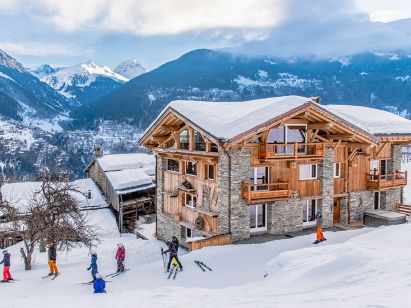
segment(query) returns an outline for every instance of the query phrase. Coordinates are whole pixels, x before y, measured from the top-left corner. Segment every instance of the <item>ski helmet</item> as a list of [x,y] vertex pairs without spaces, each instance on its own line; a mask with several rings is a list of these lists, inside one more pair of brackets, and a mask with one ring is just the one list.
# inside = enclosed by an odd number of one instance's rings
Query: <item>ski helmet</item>
[[177,238],[174,234],[172,237],[172,240],[177,240]]
[[95,251],[91,251],[90,254],[92,256],[97,256],[97,253]]
[[123,247],[123,244],[122,243],[118,243],[117,246],[119,247]]
[[3,253],[4,254],[8,253],[8,251],[6,250],[4,250]]

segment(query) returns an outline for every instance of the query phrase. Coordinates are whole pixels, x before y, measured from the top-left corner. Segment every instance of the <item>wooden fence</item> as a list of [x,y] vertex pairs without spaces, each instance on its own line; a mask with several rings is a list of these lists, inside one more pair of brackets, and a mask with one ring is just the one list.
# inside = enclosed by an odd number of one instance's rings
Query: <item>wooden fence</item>
[[225,234],[221,235],[218,235],[203,239],[195,241],[193,241],[188,243],[189,249],[191,251],[197,250],[205,247],[212,246],[218,246],[227,245],[232,243],[232,238],[231,234]]

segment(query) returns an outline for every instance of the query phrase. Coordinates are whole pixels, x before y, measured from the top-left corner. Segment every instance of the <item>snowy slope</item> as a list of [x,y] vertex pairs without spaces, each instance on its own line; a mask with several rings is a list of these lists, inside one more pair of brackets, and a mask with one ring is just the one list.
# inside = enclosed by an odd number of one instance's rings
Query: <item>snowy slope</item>
[[146,69],[135,59],[131,59],[121,62],[114,70],[114,72],[129,79],[135,78],[136,77],[146,72]]
[[[132,269],[123,276],[117,277],[107,284],[107,294],[99,295],[92,294],[91,286],[78,286],[77,283],[90,280],[90,275],[86,270],[89,263],[89,257],[85,248],[74,249],[67,254],[61,252],[58,257],[58,265],[62,274],[55,281],[41,280],[41,276],[48,272],[46,253],[36,255],[36,268],[30,272],[24,272],[17,253],[18,245],[11,248],[13,265],[12,272],[19,281],[13,284],[0,286],[3,307],[55,307],[57,302],[60,308],[69,307],[136,307],[138,298],[138,307],[339,307],[407,307],[410,282],[408,270],[411,266],[411,238],[402,235],[411,232],[411,224],[375,229],[369,228],[355,231],[329,232],[325,234],[329,241],[316,246],[311,245],[314,235],[251,245],[235,245],[207,248],[180,256],[185,270],[179,273],[176,280],[167,280],[163,271],[163,266],[159,249],[163,244],[155,240],[146,241],[125,235],[120,238],[114,233],[107,235],[97,248],[99,268],[102,274],[111,273],[115,267],[114,256],[117,242],[121,241],[127,249],[126,267]],[[204,261],[213,268],[212,272],[201,272],[192,261],[198,259]]]

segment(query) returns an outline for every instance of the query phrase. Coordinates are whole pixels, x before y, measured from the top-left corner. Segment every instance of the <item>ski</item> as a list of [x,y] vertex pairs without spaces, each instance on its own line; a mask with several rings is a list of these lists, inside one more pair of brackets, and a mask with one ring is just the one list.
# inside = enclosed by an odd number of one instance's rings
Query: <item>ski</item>
[[[93,285],[94,281],[90,282],[88,282],[76,284],[79,285],[83,286],[86,285]],[[106,283],[113,282],[110,280],[105,280]]]
[[175,280],[178,272],[179,270],[180,269],[176,268],[174,273],[173,280]]
[[6,281],[2,280],[0,282],[3,283],[14,283],[14,281],[9,281],[11,280]]
[[61,273],[56,273],[58,274],[55,274],[53,278],[50,280],[55,280],[60,274]]
[[324,239],[319,241],[317,239],[314,243],[313,241],[313,244],[318,244],[324,241],[326,241],[325,237]]
[[42,279],[49,278],[49,277],[53,277],[53,275],[46,275],[48,276],[43,276]]
[[167,279],[170,279],[172,275],[174,270],[175,270],[175,266],[173,266],[173,267],[170,271]]
[[124,271],[118,272],[115,273],[107,276],[105,277],[113,278],[125,273],[126,272],[130,270],[131,269],[125,269]]
[[200,265],[199,261],[194,261],[197,266],[204,272],[205,272],[205,269]]
[[204,266],[206,268],[210,271],[212,271],[212,269],[206,265],[206,264],[201,261],[199,261],[200,265]]

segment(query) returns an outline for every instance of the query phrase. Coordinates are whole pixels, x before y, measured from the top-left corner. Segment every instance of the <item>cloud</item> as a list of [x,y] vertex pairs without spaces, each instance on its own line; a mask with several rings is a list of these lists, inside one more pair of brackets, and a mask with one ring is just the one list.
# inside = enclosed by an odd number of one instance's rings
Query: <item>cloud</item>
[[142,36],[157,35],[172,35],[186,32],[210,30],[219,28],[234,29],[259,29],[271,27],[281,22],[284,18],[284,12],[286,0],[211,0],[204,1],[182,0],[167,0],[163,1],[143,0],[51,0],[26,0],[26,5],[20,5],[20,9],[37,18],[39,22],[43,21],[51,24],[66,32],[82,31],[86,28],[93,28],[97,30],[127,32]]
[[25,43],[8,41],[0,42],[0,48],[11,54],[34,56],[51,56],[55,55],[66,56],[86,55],[91,56],[94,52],[91,50],[87,50],[74,48],[69,46],[53,44],[46,43],[32,42],[23,42]]

